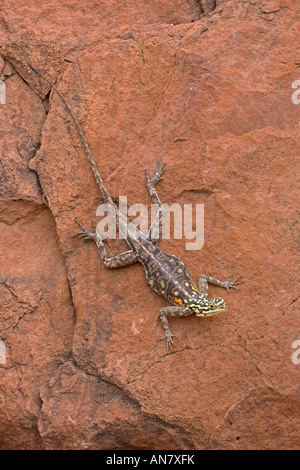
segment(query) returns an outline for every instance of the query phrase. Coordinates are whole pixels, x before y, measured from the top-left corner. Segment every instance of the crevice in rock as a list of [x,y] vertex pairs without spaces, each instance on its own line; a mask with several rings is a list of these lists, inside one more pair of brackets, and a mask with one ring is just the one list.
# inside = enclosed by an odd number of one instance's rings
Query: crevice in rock
[[[181,427],[169,423],[160,417],[144,411],[141,404],[130,394],[124,388],[121,384],[117,384],[103,374],[89,372],[85,368],[80,366],[72,353],[72,358],[66,362],[71,362],[77,371],[81,372],[90,377],[99,383],[103,382],[108,387],[112,389],[110,393],[111,397],[116,396],[125,404],[127,404],[138,411],[141,425],[143,426],[143,422],[148,426],[155,425],[161,428],[169,431],[173,434],[175,439],[182,441],[184,448],[193,449],[195,448],[193,442],[187,436],[185,431]],[[127,448],[131,450],[130,443],[124,441],[122,448]]]
[[[74,326],[75,327],[77,320],[77,312],[75,306],[72,290],[70,282],[67,271],[66,262],[65,264],[65,259],[61,253],[62,258],[64,261],[64,263],[66,271],[66,280],[70,297],[70,299],[72,306],[73,310],[73,314]],[[73,329],[73,335],[74,337],[74,328]],[[73,338],[72,339],[72,345],[73,343]]]
[[[0,215],[0,222],[5,224],[8,226],[10,226],[21,220],[31,216],[36,213],[38,214],[40,212],[46,209],[45,205],[30,201],[27,200],[23,198],[19,198],[21,199],[10,199],[9,202],[12,203],[27,203],[33,206],[33,209],[28,211],[25,213],[19,216],[14,217],[12,221],[8,221],[5,217]],[[4,201],[0,201],[0,202],[0,203]]]
[[[44,203],[45,203],[45,197],[42,188],[38,173],[34,169],[30,168],[30,160],[34,159],[41,146],[41,140],[37,141],[39,142],[34,142],[30,141],[30,145],[25,150],[17,145],[16,149],[20,158],[24,163],[27,167],[27,168],[30,173],[34,173],[36,181],[38,191]],[[12,62],[7,58],[5,58],[5,62],[9,64],[12,68],[10,74],[5,76],[4,80],[8,80],[11,76],[17,73],[23,82],[33,91],[34,91],[29,84],[15,68]],[[43,101],[46,113],[46,118],[48,113],[47,102],[49,105],[49,96],[50,92]],[[41,131],[40,136],[42,133],[43,124],[41,127]],[[45,204],[49,207],[48,203]]]
[[[28,171],[32,173],[34,173],[36,180],[37,187],[40,195],[41,195],[43,203],[44,204],[49,208],[49,205],[47,200],[43,192],[42,186],[40,181],[38,173],[33,169],[28,167]],[[33,156],[32,158],[34,158]]]
[[300,299],[300,296],[298,296],[298,297],[289,302],[289,304],[283,309],[282,314],[284,316],[286,312],[289,307]]
[[15,332],[18,327],[20,322],[27,316],[34,314],[38,308],[40,304],[42,297],[38,297],[36,304],[31,304],[30,302],[23,300],[21,296],[15,291],[13,283],[8,280],[4,278],[2,281],[0,278],[0,284],[4,286],[10,293],[13,299],[16,304],[21,307],[20,312],[16,317],[15,321],[11,323],[9,321],[7,328],[2,329],[2,332],[9,331]]
[[[23,218],[27,217],[35,212],[43,210],[46,207],[50,209],[49,204],[43,190],[39,175],[35,169],[30,167],[30,162],[35,158],[37,153],[41,147],[41,138],[45,121],[49,112],[50,106],[49,100],[51,89],[44,98],[40,98],[45,109],[45,118],[41,126],[40,135],[40,139],[38,142],[32,143],[32,150],[27,161],[27,165],[28,171],[34,173],[38,190],[42,198],[43,204],[37,206],[33,211],[15,219],[13,223]],[[60,253],[63,260],[65,266],[66,278],[67,283],[70,296],[70,301],[72,305],[73,310],[74,324],[75,325],[77,316],[76,309],[74,303],[70,281],[68,277],[66,265],[65,261],[65,257]],[[7,62],[10,63],[13,68],[14,72],[18,74],[23,81],[34,93],[38,94],[32,86],[24,79],[20,73],[15,70],[13,63],[6,59]],[[56,229],[56,235],[58,241],[57,231]],[[56,227],[55,219],[53,216],[55,225]],[[59,240],[58,243],[58,247],[60,247]],[[19,156],[22,158],[22,155]]]
[[42,101],[46,112],[46,118],[48,114],[50,109],[50,89],[49,92]]
[[206,16],[210,13],[214,11],[217,7],[217,0],[195,0],[199,10],[199,20],[202,16]]
[[201,17],[204,13],[203,7],[202,4],[202,0],[195,0],[196,5],[198,6],[199,12],[199,20]]

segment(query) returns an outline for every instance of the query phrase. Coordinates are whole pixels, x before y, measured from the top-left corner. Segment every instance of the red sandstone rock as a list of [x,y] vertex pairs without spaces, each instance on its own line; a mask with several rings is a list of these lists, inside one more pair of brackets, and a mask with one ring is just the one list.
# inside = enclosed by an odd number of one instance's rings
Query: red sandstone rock
[[[46,448],[77,449],[76,450],[101,448],[112,449],[180,449],[188,447],[190,443],[187,437],[175,428],[160,420],[144,414],[137,403],[131,399],[114,385],[109,384],[95,376],[89,375],[75,367],[73,363],[67,362],[60,367],[50,381],[48,387],[40,394],[43,401],[43,411],[39,424],[39,430]],[[49,416],[55,417],[55,421],[49,420]]]
[[[9,363],[0,369],[3,384],[0,406],[1,448],[118,449],[204,449],[299,448],[299,365],[293,364],[291,357],[299,323],[299,300],[296,203],[299,195],[295,177],[299,164],[299,109],[291,100],[293,82],[299,78],[299,32],[294,2],[281,0],[252,3],[236,1],[201,3],[201,16],[198,2],[173,2],[156,3],[132,2],[127,12],[114,2],[104,2],[106,14],[98,16],[91,3],[71,13],[66,4],[59,2],[66,16],[46,15],[58,3],[54,0],[28,11],[22,34],[9,3],[1,14],[9,28],[2,35],[8,89],[14,91],[14,104],[1,110],[6,133],[2,150],[1,257],[2,264],[1,335],[8,342]],[[172,332],[177,335],[175,353],[167,356],[165,343],[156,341],[164,334],[157,313],[166,303],[149,288],[139,264],[113,272],[103,268],[94,244],[71,238],[76,231],[75,217],[88,227],[101,198],[73,123],[59,97],[51,94],[49,115],[43,125],[45,111],[42,102],[50,88],[26,67],[28,60],[54,79],[65,69],[57,82],[76,112],[103,177],[113,197],[128,195],[128,203],[150,203],[145,184],[144,167],[153,171],[156,160],[167,161],[167,169],[158,190],[162,200],[169,204],[205,203],[205,244],[201,251],[185,251],[185,240],[162,240],[161,248],[184,259],[195,282],[202,272],[224,279],[231,273],[246,278],[239,290],[228,293],[212,286],[210,296],[223,295],[230,309],[225,314],[204,320],[194,317],[170,320]],[[125,248],[125,242],[109,242],[110,252],[116,254]],[[84,33],[83,9],[92,27]],[[38,9],[41,22],[37,32],[34,14]],[[72,308],[77,312],[73,335]],[[32,88],[11,68],[10,62]],[[24,36],[28,42],[28,50],[24,50]],[[41,148],[37,152],[42,128]],[[65,18],[72,20],[66,29]]]
[[50,212],[45,206],[24,201],[0,202],[1,218],[1,242],[0,246],[1,266],[0,289],[0,322],[1,340],[6,344],[6,364],[0,366],[1,387],[0,398],[0,449],[34,449],[45,448],[37,428],[37,421],[41,408],[40,392],[41,386],[48,382],[58,365],[65,361],[70,353],[73,324],[73,310],[64,266],[57,242],[53,218]]

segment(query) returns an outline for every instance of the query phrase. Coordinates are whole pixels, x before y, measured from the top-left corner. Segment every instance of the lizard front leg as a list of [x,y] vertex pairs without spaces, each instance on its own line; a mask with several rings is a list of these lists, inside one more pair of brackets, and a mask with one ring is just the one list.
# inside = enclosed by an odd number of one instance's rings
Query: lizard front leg
[[[155,186],[162,178],[162,174],[165,168],[166,162],[159,170],[159,162],[157,162],[154,178],[150,179],[147,169],[146,172],[147,188],[149,192],[151,199],[154,204],[158,205],[158,211],[149,231],[149,238],[153,243],[157,243],[161,239],[164,214],[164,208],[156,190]],[[158,225],[158,235],[157,232],[157,223]]]
[[237,289],[236,285],[242,283],[242,277],[239,277],[238,279],[231,281],[232,276],[231,274],[228,280],[224,282],[210,276],[209,276],[202,274],[199,278],[198,284],[198,288],[201,294],[206,298],[208,298],[208,283],[209,283],[225,288],[229,291],[231,287]]
[[111,269],[128,266],[134,263],[138,260],[138,254],[132,250],[127,251],[115,256],[116,257],[109,258],[107,254],[107,250],[106,249],[105,244],[98,231],[93,227],[95,231],[91,232],[86,229],[76,220],[76,223],[81,227],[82,231],[73,236],[78,236],[83,237],[87,239],[91,239],[95,241],[103,264],[106,267]]
[[165,307],[160,309],[160,318],[164,328],[165,334],[162,340],[165,339],[167,340],[167,353],[172,351],[172,344],[174,344],[173,340],[172,339],[173,335],[170,330],[169,325],[167,318],[167,316],[179,317],[183,316],[187,316],[193,313],[191,309],[188,307],[183,307],[171,306],[169,307]]

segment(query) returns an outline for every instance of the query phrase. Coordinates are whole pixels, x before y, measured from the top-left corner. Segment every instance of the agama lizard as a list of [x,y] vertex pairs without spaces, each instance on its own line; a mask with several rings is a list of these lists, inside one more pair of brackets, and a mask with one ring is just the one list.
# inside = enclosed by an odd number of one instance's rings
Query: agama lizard
[[173,306],[160,308],[160,316],[165,334],[163,338],[167,340],[167,352],[172,351],[173,337],[169,327],[167,316],[180,317],[194,314],[199,317],[208,317],[226,311],[227,307],[223,298],[208,299],[208,282],[227,289],[234,288],[241,282],[241,277],[231,281],[232,275],[224,282],[203,274],[199,277],[198,286],[193,282],[183,261],[177,257],[160,250],[157,244],[162,234],[163,206],[154,186],[162,179],[162,174],[165,168],[165,163],[161,168],[157,165],[154,177],[150,178],[146,169],[146,178],[147,186],[152,202],[158,206],[159,230],[158,238],[153,239],[150,226],[149,235],[143,234],[131,226],[127,227],[127,221],[114,202],[106,187],[97,167],[86,139],[79,122],[71,107],[64,96],[52,82],[32,66],[28,64],[35,73],[43,79],[47,81],[58,94],[66,106],[74,121],[82,142],[99,189],[105,202],[111,205],[116,214],[119,230],[127,231],[126,241],[131,249],[112,258],[108,257],[104,241],[99,232],[93,226],[94,232],[90,232],[76,220],[82,231],[76,234],[95,241],[103,264],[107,268],[113,269],[130,265],[139,261],[143,266],[148,283],[152,289],[172,304]]

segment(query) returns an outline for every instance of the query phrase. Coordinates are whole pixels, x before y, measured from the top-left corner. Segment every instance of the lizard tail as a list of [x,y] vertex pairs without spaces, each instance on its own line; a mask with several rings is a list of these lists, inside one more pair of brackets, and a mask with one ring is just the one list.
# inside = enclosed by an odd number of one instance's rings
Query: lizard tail
[[117,214],[119,212],[112,198],[109,193],[99,172],[93,157],[91,151],[79,122],[71,107],[64,96],[60,91],[53,83],[53,82],[43,75],[39,70],[35,69],[32,65],[28,63],[29,67],[40,77],[50,84],[52,88],[56,91],[66,106],[73,119],[79,134],[90,164],[97,183],[99,187],[103,197],[105,201],[113,206]]

